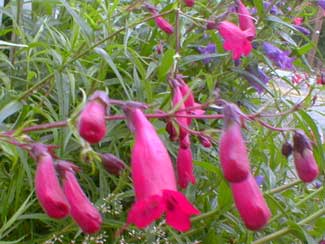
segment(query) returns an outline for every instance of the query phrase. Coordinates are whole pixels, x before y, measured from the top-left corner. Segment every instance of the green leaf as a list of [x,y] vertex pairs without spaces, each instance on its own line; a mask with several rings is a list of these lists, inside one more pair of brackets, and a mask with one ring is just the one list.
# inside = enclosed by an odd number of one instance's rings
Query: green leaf
[[0,123],[1,123],[7,118],[12,115],[21,110],[23,106],[22,103],[15,100],[14,100],[5,105],[0,111]]
[[161,81],[165,80],[167,75],[171,68],[173,64],[174,60],[175,51],[174,49],[170,49],[166,51],[163,56],[162,59],[158,68],[158,79]]

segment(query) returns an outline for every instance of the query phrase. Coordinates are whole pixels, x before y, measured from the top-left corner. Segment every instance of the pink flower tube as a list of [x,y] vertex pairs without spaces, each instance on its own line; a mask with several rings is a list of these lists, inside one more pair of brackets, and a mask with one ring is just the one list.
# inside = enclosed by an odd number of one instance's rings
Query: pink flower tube
[[59,165],[60,169],[63,176],[63,185],[64,191],[71,208],[70,213],[71,216],[74,220],[81,228],[84,233],[90,234],[98,232],[101,228],[102,221],[102,217],[97,209],[89,200],[83,191],[80,186],[73,170],[71,169],[67,169],[65,165],[63,167]]
[[193,7],[195,3],[195,0],[184,0],[184,1],[186,5],[186,6],[191,7]]
[[36,195],[38,199],[40,204],[47,215],[53,218],[60,219],[66,217],[69,213],[69,206],[65,196],[59,182],[54,165],[52,156],[48,153],[46,148],[41,145],[35,145],[32,149],[32,155],[37,161],[37,167],[35,177],[35,187]]
[[237,183],[232,183],[230,184],[233,196],[234,201],[242,220],[243,220],[246,227],[251,230],[258,230],[264,227],[268,222],[271,216],[271,213],[259,188],[254,177],[250,174],[244,181]]
[[167,224],[179,231],[184,232],[191,229],[190,216],[199,214],[199,212],[186,198],[183,194],[177,191],[175,176],[171,160],[167,151],[152,125],[147,119],[140,109],[131,107],[126,107],[125,109],[130,125],[135,134],[135,143],[132,150],[131,161],[132,176],[136,200],[128,214],[127,223],[134,224],[139,228],[145,228],[160,217],[165,211]]
[[238,112],[235,106],[231,104],[227,104],[224,109],[225,125],[221,137],[219,147],[220,161],[224,176],[228,181],[233,182],[238,182],[242,181],[246,179],[250,173],[250,165],[248,157],[246,145],[241,133],[241,131]]

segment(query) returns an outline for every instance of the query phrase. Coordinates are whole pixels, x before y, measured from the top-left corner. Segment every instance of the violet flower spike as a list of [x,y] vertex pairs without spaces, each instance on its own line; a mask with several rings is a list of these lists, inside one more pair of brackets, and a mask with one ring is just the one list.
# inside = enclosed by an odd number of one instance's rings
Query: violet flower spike
[[[205,47],[198,47],[198,51],[203,55],[207,55],[216,53],[216,45],[214,43],[210,43]],[[203,59],[203,63],[206,64],[210,63],[211,61],[212,63],[212,59],[211,57],[207,57]]]
[[294,60],[294,58],[289,57],[290,52],[288,51],[283,51],[277,47],[267,42],[264,42],[263,44],[263,48],[265,53],[268,57],[271,60],[279,67],[282,69],[290,70],[293,69],[293,65],[292,63]]

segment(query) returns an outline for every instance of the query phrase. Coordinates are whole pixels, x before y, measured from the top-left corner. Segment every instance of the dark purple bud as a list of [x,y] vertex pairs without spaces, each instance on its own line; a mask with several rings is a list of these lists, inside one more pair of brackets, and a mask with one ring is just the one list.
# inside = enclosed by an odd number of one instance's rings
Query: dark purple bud
[[99,154],[100,157],[102,161],[104,168],[110,173],[119,176],[121,172],[125,167],[125,163],[120,159],[114,155],[109,153],[104,153],[106,154]]
[[304,27],[298,25],[294,25],[294,26],[297,30],[305,35],[307,35],[307,36],[311,34],[310,30]]
[[173,122],[172,121],[169,121],[166,123],[166,127],[165,128],[169,135],[170,140],[173,141],[177,141],[178,137],[179,137],[178,132]]
[[208,30],[212,30],[217,29],[218,23],[215,22],[217,21],[212,20],[208,20],[207,23],[206,27]]
[[288,142],[285,142],[282,146],[281,152],[282,154],[283,155],[288,158],[292,153],[293,149],[292,145]]
[[277,47],[276,47],[271,44],[267,42],[264,42],[263,45],[264,52],[270,60],[272,60],[276,65],[282,69],[290,70],[293,69],[293,65],[292,63],[294,60],[294,58],[289,57],[290,52],[288,51],[283,51]]

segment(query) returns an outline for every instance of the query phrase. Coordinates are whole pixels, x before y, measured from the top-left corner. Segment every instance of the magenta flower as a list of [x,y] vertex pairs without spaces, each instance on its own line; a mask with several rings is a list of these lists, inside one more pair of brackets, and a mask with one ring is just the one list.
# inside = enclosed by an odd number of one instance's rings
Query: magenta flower
[[271,216],[271,212],[268,207],[268,206],[263,197],[262,193],[259,188],[254,177],[250,174],[245,180],[237,183],[232,183],[230,184],[233,196],[234,201],[237,209],[246,227],[251,230],[258,230],[264,227],[267,223]]
[[102,217],[97,209],[89,200],[81,188],[75,175],[74,171],[68,162],[60,161],[58,164],[58,168],[60,169],[63,179],[63,186],[65,194],[70,205],[70,215],[74,220],[80,227],[84,233],[90,234],[98,232],[101,228],[102,221]]
[[311,144],[310,141],[303,131],[296,131],[293,138],[294,141],[293,152],[294,161],[297,172],[300,179],[305,182],[310,182],[314,180],[318,177],[319,173],[319,169],[314,157]]
[[292,63],[294,60],[294,58],[290,58],[289,56],[290,52],[288,51],[283,51],[280,49],[267,42],[264,42],[263,44],[263,48],[265,53],[268,57],[271,60],[279,67],[283,69],[287,69],[289,70],[293,68],[293,64]]
[[184,0],[184,4],[185,2],[186,6],[191,7],[193,7],[194,3],[195,5],[195,0]]
[[225,123],[223,131],[221,135],[219,147],[220,161],[224,176],[229,182],[238,182],[242,181],[246,179],[250,173],[250,165],[247,152],[246,145],[241,133],[240,123],[240,119],[237,110],[238,109],[235,105],[231,104],[227,104],[224,108],[224,113]]
[[241,56],[248,56],[252,50],[252,46],[250,40],[248,40],[248,37],[250,37],[251,33],[241,30],[239,27],[232,23],[227,21],[223,21],[218,25],[218,29],[220,33],[224,40],[224,46],[223,44],[224,49],[232,52],[232,60],[236,60],[240,59]]
[[178,184],[181,188],[185,188],[187,187],[189,183],[195,184],[196,180],[194,175],[193,172],[193,165],[192,152],[190,147],[189,147],[185,149],[181,147],[179,147],[176,163],[177,166]]
[[245,5],[240,1],[242,0],[237,0],[237,12],[239,16],[239,21],[240,29],[244,31],[246,31],[247,38],[248,40],[252,40],[255,38],[256,34],[256,29],[253,19]]
[[42,145],[36,144],[32,149],[32,154],[33,158],[37,161],[37,167],[35,177],[35,187],[36,195],[38,199],[40,204],[47,215],[53,218],[60,219],[66,217],[69,213],[69,206],[66,198],[60,185],[56,172],[54,165],[52,156],[48,152],[46,148]]
[[79,122],[78,127],[80,136],[84,139],[90,143],[97,143],[101,141],[105,137],[106,133],[106,123],[105,119],[107,108],[109,103],[109,99],[106,93],[102,91],[96,91],[89,99],[89,100],[83,109],[79,117]]
[[141,110],[137,108],[127,107],[125,109],[130,125],[135,134],[135,143],[132,150],[131,160],[132,176],[136,200],[129,211],[127,221],[128,224],[134,224],[139,228],[145,228],[160,217],[164,213],[166,213],[166,222],[175,229],[183,232],[189,230],[191,226],[190,221],[190,216],[199,214],[199,212],[186,198],[183,194],[177,191],[175,176],[171,160],[167,151],[152,125],[147,119]]

